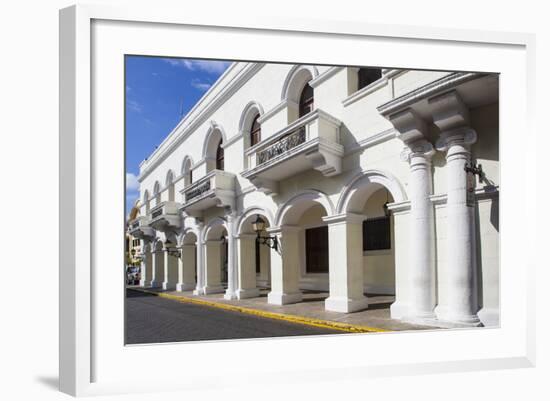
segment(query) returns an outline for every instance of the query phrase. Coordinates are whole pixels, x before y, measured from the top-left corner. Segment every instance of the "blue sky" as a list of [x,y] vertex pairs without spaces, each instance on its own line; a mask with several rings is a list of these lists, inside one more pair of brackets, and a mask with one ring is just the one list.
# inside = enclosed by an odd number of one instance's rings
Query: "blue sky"
[[190,110],[210,87],[229,66],[231,62],[190,59],[132,56],[126,56],[126,98],[125,102],[126,124],[126,215],[138,197],[138,185],[137,178],[141,161],[150,155],[178,123]]

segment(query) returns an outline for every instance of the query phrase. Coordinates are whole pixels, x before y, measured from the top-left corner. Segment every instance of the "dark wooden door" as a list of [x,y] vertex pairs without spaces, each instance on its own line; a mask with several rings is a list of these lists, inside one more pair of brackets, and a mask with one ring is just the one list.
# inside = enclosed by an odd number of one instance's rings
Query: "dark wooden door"
[[328,272],[328,227],[326,226],[306,229],[306,273],[324,273]]

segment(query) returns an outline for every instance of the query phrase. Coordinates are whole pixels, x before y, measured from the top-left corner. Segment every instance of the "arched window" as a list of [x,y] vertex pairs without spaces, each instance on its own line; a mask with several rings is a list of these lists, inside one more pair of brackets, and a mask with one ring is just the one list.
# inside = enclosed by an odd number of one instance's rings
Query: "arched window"
[[250,137],[250,146],[254,146],[255,145],[261,141],[261,127],[259,122],[258,121],[260,114],[257,114],[253,121],[251,126]]
[[359,90],[367,86],[376,81],[382,77],[382,70],[379,68],[370,68],[364,67],[359,69],[358,74],[358,90]]
[[220,140],[216,151],[216,169],[220,170],[224,170],[224,150],[222,146],[222,140]]
[[183,164],[182,168],[182,172],[184,183],[184,187],[188,186],[189,185],[193,182],[192,171],[192,162],[190,158],[185,158]]
[[307,83],[303,89],[300,97],[299,108],[299,118],[307,114],[313,110],[313,103],[314,99],[313,92],[313,88]]

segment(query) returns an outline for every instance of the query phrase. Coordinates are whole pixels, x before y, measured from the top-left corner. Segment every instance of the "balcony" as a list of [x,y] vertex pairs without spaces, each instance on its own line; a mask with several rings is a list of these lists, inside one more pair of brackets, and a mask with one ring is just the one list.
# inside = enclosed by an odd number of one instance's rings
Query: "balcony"
[[213,207],[227,207],[234,208],[235,202],[235,175],[231,173],[220,170],[213,170],[199,180],[180,191],[184,199],[184,204],[179,208],[191,216],[199,216],[203,210]]
[[163,232],[167,232],[172,231],[179,228],[181,224],[181,220],[179,212],[179,208],[180,204],[178,202],[170,201],[165,201],[151,209],[150,216],[150,220],[149,225],[155,229]]
[[250,180],[259,190],[272,195],[276,195],[278,188],[278,182],[301,172],[311,169],[319,170],[324,176],[333,176],[341,173],[341,163],[344,152],[344,148],[340,141],[340,130],[341,122],[320,109],[316,109],[268,138],[247,150],[246,155],[249,168],[241,173],[243,177]]
[[140,216],[135,219],[129,223],[128,231],[130,235],[136,238],[147,240],[149,240],[155,237],[155,233],[153,228],[149,226],[149,219],[145,216]]

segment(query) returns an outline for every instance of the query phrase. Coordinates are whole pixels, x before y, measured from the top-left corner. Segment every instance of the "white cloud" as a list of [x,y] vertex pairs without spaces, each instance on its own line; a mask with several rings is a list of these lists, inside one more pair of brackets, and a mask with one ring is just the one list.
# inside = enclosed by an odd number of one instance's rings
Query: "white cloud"
[[191,86],[197,89],[204,91],[208,90],[211,86],[211,84],[206,82],[201,82],[201,81],[197,79],[193,79],[191,82]]
[[136,175],[135,175],[131,173],[126,173],[126,191],[129,192],[134,192],[139,190],[139,183]]
[[219,74],[225,71],[231,63],[224,61],[202,60],[179,59],[171,58],[165,58],[164,61],[173,66],[180,66],[192,71],[203,71],[209,73],[215,73]]
[[127,100],[127,106],[129,110],[139,113],[141,113],[143,109],[141,104],[134,100]]

